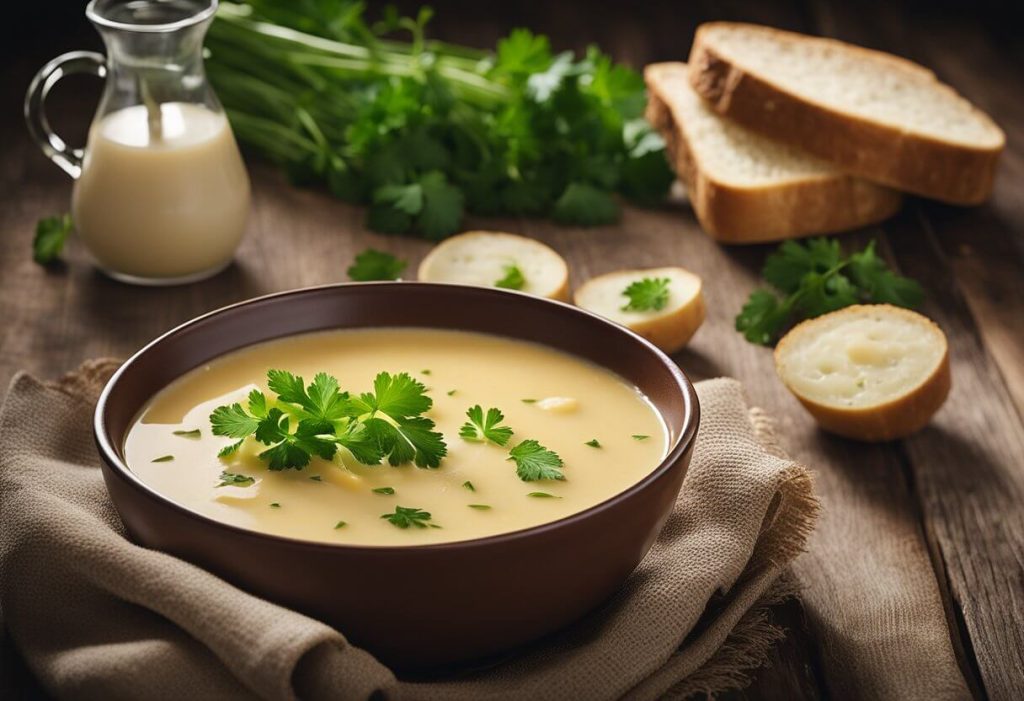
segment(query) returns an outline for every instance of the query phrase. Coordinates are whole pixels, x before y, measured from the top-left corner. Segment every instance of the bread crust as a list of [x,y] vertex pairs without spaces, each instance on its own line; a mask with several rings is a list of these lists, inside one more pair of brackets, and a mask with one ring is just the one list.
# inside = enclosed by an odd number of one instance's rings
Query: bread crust
[[644,68],[649,95],[646,117],[664,138],[673,169],[686,186],[693,208],[703,229],[715,239],[727,244],[753,244],[817,234],[835,233],[877,223],[893,215],[900,207],[903,198],[897,191],[849,175],[815,176],[766,187],[744,187],[716,180],[704,171],[665,95],[658,73],[670,64],[653,64]]
[[[839,110],[797,96],[772,83],[770,77],[748,72],[717,51],[708,37],[717,25],[748,26],[753,30],[777,34],[782,41],[811,41],[835,44],[839,50],[882,58],[891,64],[893,70],[923,72],[934,78],[930,71],[904,59],[836,41],[757,26],[713,22],[698,27],[689,59],[691,85],[718,112],[753,130],[780,141],[799,146],[855,175],[896,188],[953,204],[980,204],[991,195],[998,159],[1005,144],[1005,135],[994,149],[947,142],[929,135],[910,133],[896,126],[849,115]],[[974,107],[975,113],[1002,135],[1001,131],[987,115]],[[935,87],[961,97],[951,88],[935,80]]]
[[882,404],[869,407],[845,408],[822,404],[800,394],[788,384],[782,372],[780,359],[789,344],[798,343],[802,334],[823,317],[807,320],[794,327],[777,345],[774,354],[777,373],[790,391],[825,430],[846,437],[868,442],[878,442],[899,439],[915,433],[926,425],[946,400],[952,385],[948,346],[945,335],[933,321],[915,312],[887,304],[883,305],[854,305],[827,315],[854,314],[865,308],[884,308],[885,313],[914,317],[916,321],[924,320],[937,332],[936,337],[943,343],[943,353],[940,361],[932,373],[913,390]]

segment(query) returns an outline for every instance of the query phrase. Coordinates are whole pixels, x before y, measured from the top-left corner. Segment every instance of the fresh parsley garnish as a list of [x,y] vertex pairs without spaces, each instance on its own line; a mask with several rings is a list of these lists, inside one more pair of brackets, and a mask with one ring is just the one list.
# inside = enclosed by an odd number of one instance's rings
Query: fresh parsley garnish
[[632,436],[631,436],[634,440],[641,441],[647,440],[650,436],[642,434],[632,434]]
[[334,527],[335,530],[345,527],[348,523],[342,520],[337,522]]
[[398,259],[391,254],[371,248],[367,248],[355,256],[353,264],[348,268],[347,272],[350,278],[355,281],[366,281],[397,280],[408,265],[407,261]]
[[440,527],[430,522],[432,518],[430,513],[416,507],[408,507],[396,506],[395,511],[391,513],[384,514],[379,518],[388,520],[393,525],[402,529],[407,529],[410,527],[422,528],[433,527]]
[[165,456],[158,457],[152,460],[153,463],[157,463],[168,462],[172,461],[175,459],[173,455],[163,455]]
[[373,493],[383,495],[395,495],[395,490],[391,487],[379,487],[372,490]]
[[462,485],[465,488],[472,492],[476,491],[474,486],[471,481],[466,480]]
[[423,385],[405,373],[378,373],[372,391],[354,395],[341,391],[335,377],[319,372],[307,387],[302,377],[282,370],[273,369],[268,372],[268,388],[278,396],[274,399],[255,389],[249,394],[246,408],[239,403],[217,407],[210,417],[213,434],[239,439],[236,443],[222,449],[220,456],[230,455],[249,437],[268,447],[258,454],[271,470],[302,469],[315,456],[331,461],[340,448],[362,465],[376,465],[385,459],[393,466],[414,462],[418,467],[437,468],[447,451],[442,435],[434,429],[434,421],[421,415],[432,407],[432,402]]
[[447,392],[447,396],[453,396],[456,394],[457,390],[453,389],[448,391]]
[[503,276],[494,283],[496,287],[515,290],[522,290],[526,282],[525,276],[520,268],[515,264],[509,264],[504,266],[503,271]]
[[73,224],[70,214],[48,217],[38,221],[33,241],[33,260],[40,265],[47,265],[58,259],[68,237],[73,229]]
[[255,483],[255,479],[250,476],[226,471],[222,471],[219,477],[220,481],[215,487],[231,486],[246,487],[250,486]]
[[918,306],[924,298],[923,290],[918,282],[894,273],[877,254],[875,241],[871,241],[864,250],[844,257],[837,240],[816,237],[805,242],[786,241],[766,259],[761,275],[778,292],[763,288],[753,291],[735,320],[735,326],[750,342],[767,345],[773,342],[791,322],[805,318],[811,318],[858,303],[886,303],[909,308]]
[[545,492],[541,492],[531,492],[527,494],[527,496],[537,498],[554,498],[559,499],[563,497],[558,496]]
[[[393,12],[372,23],[362,3],[340,5],[336,2],[304,2],[291,8],[268,2],[222,3],[208,43],[207,69],[241,142],[284,168],[294,182],[324,184],[336,197],[368,205],[368,225],[375,230],[440,239],[459,230],[465,210],[482,215],[548,215],[570,224],[602,224],[614,221],[620,214],[616,193],[647,204],[663,200],[674,177],[666,163],[664,142],[643,117],[646,90],[641,75],[591,47],[582,57],[553,50],[547,37],[518,28],[489,51],[425,40],[428,11],[407,19]],[[394,36],[398,31],[411,33],[411,40]]]
[[510,427],[498,425],[504,418],[503,412],[496,408],[489,408],[485,415],[481,405],[476,405],[467,410],[468,421],[463,424],[458,434],[466,440],[480,442],[489,441],[500,446],[505,446],[514,432]]
[[628,302],[620,309],[624,311],[661,311],[669,301],[669,278],[644,278],[633,282],[623,290],[622,295],[628,298]]
[[585,445],[589,446],[593,448],[601,448],[602,446],[598,439],[594,438],[586,442]]
[[468,507],[473,509],[480,510],[489,510],[492,508],[490,505],[482,504],[468,504]]
[[194,429],[192,430],[176,430],[171,433],[176,436],[190,438],[201,438],[201,429]]
[[515,461],[517,468],[517,475],[524,481],[549,480],[564,480],[565,478],[562,472],[563,462],[557,454],[541,445],[537,440],[529,439],[521,442],[510,450],[508,460]]

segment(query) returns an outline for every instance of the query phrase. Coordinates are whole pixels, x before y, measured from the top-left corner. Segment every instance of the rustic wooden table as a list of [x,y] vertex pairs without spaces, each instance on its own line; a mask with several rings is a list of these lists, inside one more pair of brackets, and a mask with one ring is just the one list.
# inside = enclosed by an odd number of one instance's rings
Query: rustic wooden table
[[[870,550],[882,562],[936,589],[948,613],[944,622],[962,672],[977,697],[1024,699],[1024,223],[1024,47],[996,17],[930,15],[880,3],[869,11],[841,3],[703,3],[680,9],[678,2],[588,11],[585,5],[539,4],[503,7],[498,17],[486,3],[436,2],[435,36],[489,47],[510,26],[526,25],[552,36],[555,47],[580,49],[591,40],[630,64],[685,58],[695,24],[708,19],[744,19],[834,36],[899,53],[926,64],[992,115],[1006,131],[1009,143],[991,203],[961,210],[911,198],[900,215],[878,227],[850,234],[845,241],[858,247],[875,237],[891,263],[925,284],[929,296],[923,311],[945,328],[951,342],[954,389],[946,405],[929,428],[904,441],[880,446],[859,445],[822,434],[776,379],[769,350],[746,343],[732,328],[732,318],[753,286],[768,247],[723,248],[704,236],[687,207],[646,210],[627,208],[620,224],[592,229],[564,228],[539,220],[469,218],[465,227],[518,231],[549,243],[569,259],[574,284],[612,268],[680,264],[700,274],[706,283],[709,318],[689,348],[675,357],[693,380],[727,374],[743,380],[753,401],[778,416],[786,448],[816,471],[825,511],[805,566],[829,567],[814,557],[816,548]],[[198,314],[229,303],[277,290],[340,281],[354,253],[368,246],[395,252],[415,265],[430,247],[426,242],[377,235],[365,229],[362,209],[337,202],[321,192],[293,188],[268,167],[251,162],[255,193],[248,236],[233,266],[212,280],[179,289],[126,288],[94,271],[80,245],[72,243],[63,266],[44,270],[30,260],[30,241],[37,218],[67,210],[71,183],[30,144],[20,116],[21,98],[33,70],[57,52],[98,43],[75,8],[64,34],[22,46],[0,82],[0,321],[0,387],[21,369],[48,378],[72,369],[82,360],[97,356],[126,356],[150,338]],[[892,602],[872,601],[861,581],[834,581],[829,592],[805,591],[804,603],[783,605],[774,617],[789,633],[748,689],[734,695],[751,698],[810,698],[857,695],[832,671],[842,666],[821,623],[820,607],[860,606],[883,621]],[[51,113],[58,127],[81,137],[95,102],[97,85],[84,80],[61,89]],[[864,644],[886,646],[884,625]]]

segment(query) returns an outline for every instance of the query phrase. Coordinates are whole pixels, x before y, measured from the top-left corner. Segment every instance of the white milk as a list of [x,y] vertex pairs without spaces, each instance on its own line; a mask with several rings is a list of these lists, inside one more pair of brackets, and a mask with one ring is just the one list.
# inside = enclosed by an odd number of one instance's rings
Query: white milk
[[250,200],[250,184],[226,117],[198,105],[183,103],[160,104],[162,129],[151,133],[146,106],[140,105],[118,110],[97,121],[91,129],[82,172],[74,187],[72,205],[76,231],[102,267],[115,274],[155,281],[204,276],[228,265],[242,236]]

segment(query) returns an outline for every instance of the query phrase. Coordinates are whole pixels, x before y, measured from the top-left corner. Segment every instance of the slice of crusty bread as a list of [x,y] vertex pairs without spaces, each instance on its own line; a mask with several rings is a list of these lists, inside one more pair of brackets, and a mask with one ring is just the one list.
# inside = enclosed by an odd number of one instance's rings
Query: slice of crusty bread
[[644,73],[649,95],[647,117],[665,139],[677,175],[686,184],[692,205],[703,228],[716,239],[729,243],[754,243],[853,229],[885,219],[899,208],[901,196],[895,191],[843,173],[829,163],[792,146],[766,138],[716,114],[691,88],[685,63],[662,63],[646,66]]
[[[704,321],[705,313],[701,278],[685,269],[674,267],[637,270],[620,270],[592,278],[579,287],[575,294],[575,302],[577,306],[601,315],[625,326],[653,343],[664,351],[670,353],[680,350],[690,339]],[[657,279],[667,279],[669,295],[666,305],[660,310],[628,311],[623,309],[629,298],[623,293],[629,285],[646,278]]]
[[422,281],[457,283],[494,288],[507,275],[509,266],[515,266],[522,274],[522,285],[517,291],[562,301],[569,301],[568,269],[565,260],[550,247],[534,239],[509,233],[486,231],[469,231],[450,238],[437,245],[424,259],[418,268],[418,278]]
[[776,369],[782,381],[824,428],[838,434],[862,440],[877,441],[901,438],[922,428],[942,405],[950,391],[951,379],[947,340],[941,329],[929,319],[915,312],[888,304],[851,306],[804,322],[793,328],[779,343],[775,351]]
[[956,204],[974,204],[984,201],[991,192],[997,160],[1005,144],[1004,134],[990,118],[936,78],[932,72],[908,60],[829,39],[808,36],[755,25],[715,22],[702,25],[697,31],[690,56],[691,84],[719,113],[775,139],[797,145],[851,173],[893,187]]

